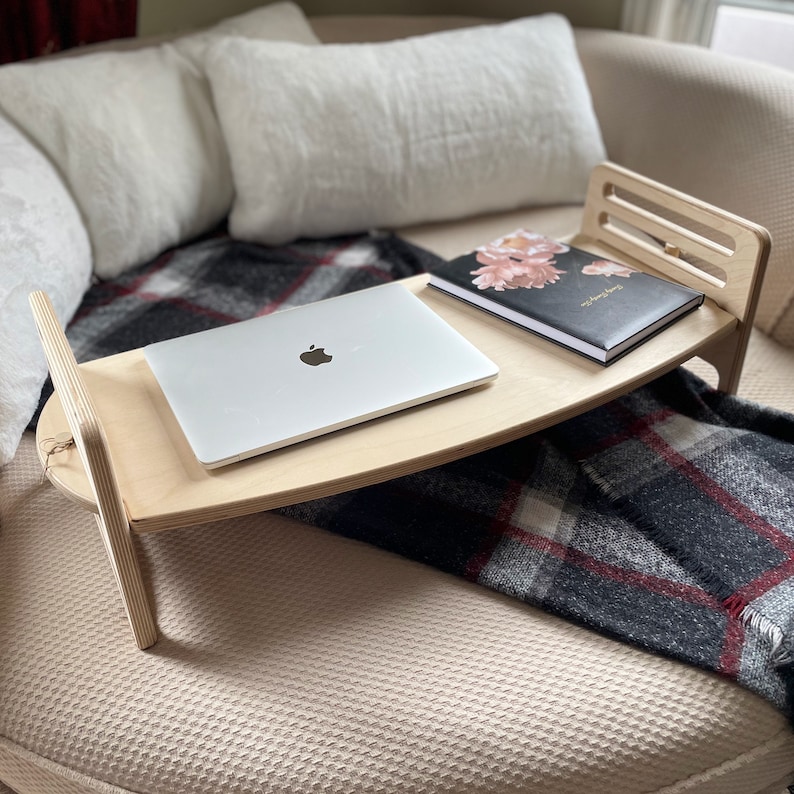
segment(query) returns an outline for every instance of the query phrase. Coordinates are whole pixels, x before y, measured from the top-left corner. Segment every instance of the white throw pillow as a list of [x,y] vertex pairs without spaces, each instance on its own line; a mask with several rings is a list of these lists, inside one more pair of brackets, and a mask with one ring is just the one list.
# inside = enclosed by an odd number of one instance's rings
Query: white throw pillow
[[205,51],[214,36],[230,33],[258,38],[283,38],[310,43],[318,41],[298,6],[290,2],[279,2],[221,23],[216,29],[158,46],[130,51],[109,51],[0,67],[0,108],[46,152],[61,171],[82,212],[92,242],[95,273],[108,279],[211,227],[227,215],[234,193],[228,157],[212,104],[211,94],[201,66]]
[[91,254],[89,241],[78,210],[56,170],[43,154],[9,122],[0,117],[0,467],[13,458],[23,433],[36,408],[47,371],[47,366],[28,301],[29,292],[40,289],[46,291],[50,297],[60,321],[65,324],[72,317],[89,285],[91,276]]
[[214,44],[208,51],[207,72],[231,160],[236,194],[230,218],[231,234],[246,240],[278,245],[301,236],[316,237],[458,217],[524,206],[583,201],[591,168],[607,157],[568,20],[558,14],[548,14],[505,23],[430,34],[384,43],[306,47],[292,44],[225,39]]

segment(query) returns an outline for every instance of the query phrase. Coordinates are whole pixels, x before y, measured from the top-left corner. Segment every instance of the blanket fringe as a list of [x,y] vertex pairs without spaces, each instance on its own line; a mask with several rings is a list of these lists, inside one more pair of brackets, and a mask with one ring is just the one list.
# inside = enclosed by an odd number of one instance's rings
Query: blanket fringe
[[765,616],[759,613],[755,609],[748,605],[741,612],[738,617],[742,624],[761,635],[771,646],[771,657],[773,664],[777,667],[786,666],[794,661],[790,650],[784,644],[784,633],[781,627]]

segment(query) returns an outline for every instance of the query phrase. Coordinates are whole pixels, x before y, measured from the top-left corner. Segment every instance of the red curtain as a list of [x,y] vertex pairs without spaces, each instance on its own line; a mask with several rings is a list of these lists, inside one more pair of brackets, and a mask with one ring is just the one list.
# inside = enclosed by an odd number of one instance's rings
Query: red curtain
[[46,54],[83,44],[136,35],[137,0],[0,0],[0,64]]

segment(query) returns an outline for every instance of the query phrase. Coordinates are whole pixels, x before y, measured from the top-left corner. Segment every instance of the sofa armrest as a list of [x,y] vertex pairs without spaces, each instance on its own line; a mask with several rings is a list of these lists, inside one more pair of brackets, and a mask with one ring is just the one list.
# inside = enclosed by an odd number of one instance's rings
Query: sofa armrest
[[776,68],[717,54],[697,46],[676,44],[613,31],[576,30],[577,42],[610,160],[757,223],[771,231],[772,249],[754,324],[782,344],[794,348],[794,225],[791,221],[794,194],[794,74]]

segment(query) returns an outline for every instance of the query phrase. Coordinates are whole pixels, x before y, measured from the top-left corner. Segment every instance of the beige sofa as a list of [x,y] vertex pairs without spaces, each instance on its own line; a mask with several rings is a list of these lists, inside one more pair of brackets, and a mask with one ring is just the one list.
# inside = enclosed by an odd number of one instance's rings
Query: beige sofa
[[[137,542],[162,637],[150,651],[138,651],[132,642],[94,519],[42,481],[33,436],[26,432],[13,458],[0,472],[0,780],[18,792],[431,792],[729,792],[781,794],[794,780],[794,730],[768,702],[726,680],[598,635],[491,591],[368,546],[267,513],[139,538]],[[794,229],[788,217],[794,202],[794,76],[682,46],[606,31],[577,30],[576,41],[609,159],[768,227],[774,244],[739,394],[794,412]],[[525,225],[558,237],[577,231],[579,206],[544,206],[400,228],[401,235],[448,257],[513,227]],[[325,17],[312,20],[315,32],[325,42],[388,39],[478,21],[459,17]]]

